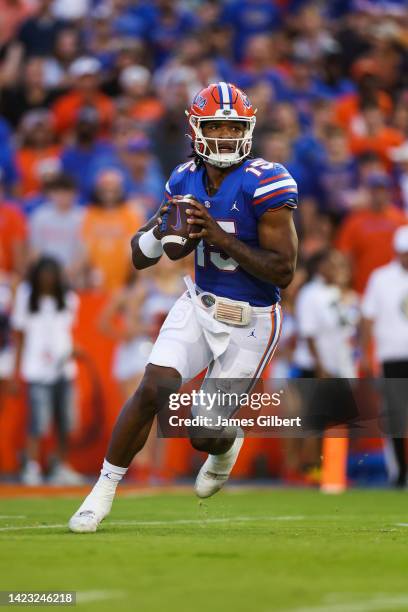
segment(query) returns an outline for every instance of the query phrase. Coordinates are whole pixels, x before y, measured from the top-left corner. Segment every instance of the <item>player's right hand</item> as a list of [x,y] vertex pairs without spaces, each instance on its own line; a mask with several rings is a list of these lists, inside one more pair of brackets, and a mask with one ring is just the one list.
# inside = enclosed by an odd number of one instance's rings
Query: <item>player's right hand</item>
[[156,214],[157,220],[157,224],[153,232],[156,238],[159,239],[160,237],[160,227],[163,221],[162,217],[169,209],[171,204],[176,202],[178,200],[183,199],[184,196],[180,195],[175,195],[170,199],[163,202]]
[[167,201],[164,201],[160,207],[156,214],[156,219],[157,223],[153,231],[154,236],[158,239],[160,238],[160,227],[163,221],[162,220],[163,215],[169,210],[169,205],[171,202],[171,200]]

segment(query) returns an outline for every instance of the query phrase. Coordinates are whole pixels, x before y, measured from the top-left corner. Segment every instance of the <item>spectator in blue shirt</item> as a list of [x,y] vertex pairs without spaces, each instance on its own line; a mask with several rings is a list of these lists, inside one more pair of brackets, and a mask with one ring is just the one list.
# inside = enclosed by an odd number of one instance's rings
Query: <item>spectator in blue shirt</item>
[[19,175],[16,164],[14,153],[10,146],[6,145],[4,146],[0,146],[0,170],[4,187],[5,187],[6,192],[9,196],[13,196],[17,195],[17,191]]
[[199,23],[192,13],[184,9],[177,3],[172,0],[156,0],[155,14],[149,35],[149,39],[153,46],[156,66],[162,65],[175,50],[185,36],[191,35],[191,32]]
[[0,116],[0,170],[3,183],[8,195],[15,195],[16,192],[15,188],[19,177],[15,157],[14,150],[12,145],[10,128],[8,122]]
[[326,137],[326,158],[322,162],[318,175],[320,203],[322,211],[333,213],[339,220],[350,211],[350,205],[351,193],[354,189],[356,181],[357,167],[355,160],[349,150],[347,137],[343,130],[337,127],[332,127]]
[[354,92],[356,88],[352,81],[345,77],[344,78],[339,44],[335,41],[333,41],[333,46],[322,55],[320,63],[320,73],[317,81],[319,89],[326,92],[326,97],[333,98],[337,98],[343,95],[349,94]]
[[244,49],[248,38],[256,34],[265,33],[269,33],[277,29],[281,22],[280,12],[275,3],[268,0],[234,0],[226,5],[222,17],[222,21],[231,25],[234,30],[234,43],[235,57],[239,62],[242,58]]
[[255,85],[260,81],[267,81],[273,89],[277,98],[281,98],[285,89],[284,81],[285,79],[284,75],[277,65],[278,59],[273,37],[267,34],[258,34],[248,38],[243,63],[236,75],[236,82],[241,88],[245,90]]
[[89,197],[94,187],[95,181],[102,171],[108,167],[117,170],[123,178],[123,187],[127,198],[141,199],[141,203],[148,212],[157,209],[162,197],[164,181],[158,162],[152,155],[150,142],[143,134],[134,132],[129,134],[127,141],[123,143],[119,140],[116,147],[108,150],[103,154],[95,156],[90,163],[85,188],[85,193]]
[[126,167],[129,193],[130,198],[140,201],[141,206],[146,212],[146,216],[149,217],[156,211],[162,198],[163,192],[164,177],[162,175],[157,160],[151,155],[151,144],[146,137],[141,137],[130,140],[125,149],[121,154],[121,158]]
[[307,168],[309,173],[314,174],[318,173],[325,162],[327,156],[326,141],[326,135],[333,125],[333,115],[332,104],[328,98],[319,98],[313,102],[312,106],[313,118],[313,123],[308,129],[299,131],[293,143],[293,149],[295,158],[301,161]]
[[281,100],[292,104],[297,110],[302,127],[306,127],[310,125],[312,121],[312,105],[317,99],[327,97],[327,90],[318,82],[311,62],[305,58],[299,55],[292,56],[292,72],[282,92],[279,96]]
[[97,110],[92,107],[84,107],[79,111],[77,122],[75,128],[75,140],[73,144],[66,147],[63,151],[61,157],[63,171],[75,179],[80,195],[81,200],[86,201],[89,195],[88,191],[91,169],[93,164],[97,158],[107,154],[111,155],[113,148],[110,143],[101,140],[97,137],[100,131],[100,124]]
[[150,2],[139,2],[135,3],[130,0],[122,0],[119,2],[112,3],[113,12],[110,16],[113,32],[116,36],[133,38],[137,37],[146,38],[152,26],[154,15],[154,9]]

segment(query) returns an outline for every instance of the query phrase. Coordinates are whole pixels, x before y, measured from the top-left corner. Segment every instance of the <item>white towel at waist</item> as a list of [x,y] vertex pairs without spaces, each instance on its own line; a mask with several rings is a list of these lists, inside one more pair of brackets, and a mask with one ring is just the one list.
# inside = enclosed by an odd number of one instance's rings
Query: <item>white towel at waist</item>
[[229,344],[232,331],[231,326],[218,321],[213,317],[212,312],[214,307],[208,309],[199,301],[194,284],[190,276],[185,276],[184,280],[190,295],[194,308],[195,315],[202,329],[207,342],[214,356],[214,360],[224,353]]

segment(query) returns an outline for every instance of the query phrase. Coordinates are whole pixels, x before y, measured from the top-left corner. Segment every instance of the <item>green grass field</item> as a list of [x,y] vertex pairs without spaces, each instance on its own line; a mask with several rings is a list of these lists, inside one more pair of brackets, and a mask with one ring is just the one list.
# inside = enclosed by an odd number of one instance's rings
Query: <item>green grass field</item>
[[0,500],[0,590],[74,590],[78,592],[79,609],[92,611],[119,610],[202,612],[278,612],[359,612],[408,610],[408,499],[405,493],[386,491],[352,491],[337,497],[324,496],[315,491],[298,490],[242,491],[222,492],[201,506],[191,494],[161,494],[142,497],[121,497],[115,503],[114,510],[98,533],[90,535],[71,535],[64,525],[79,500],[57,498]]

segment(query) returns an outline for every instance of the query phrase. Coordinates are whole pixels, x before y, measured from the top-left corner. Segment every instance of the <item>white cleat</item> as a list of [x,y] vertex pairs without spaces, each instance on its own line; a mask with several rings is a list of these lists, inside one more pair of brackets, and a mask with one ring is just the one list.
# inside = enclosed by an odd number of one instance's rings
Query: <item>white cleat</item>
[[100,522],[104,519],[100,519],[94,511],[88,510],[76,513],[72,516],[69,522],[69,528],[72,532],[79,533],[91,533],[96,532]]
[[238,457],[244,438],[242,437],[237,437],[232,446],[224,455],[212,455],[210,454],[198,473],[195,484],[195,491],[197,496],[201,498],[207,498],[213,495],[220,490],[228,479]]
[[70,531],[77,533],[95,533],[99,525],[110,512],[115,494],[115,489],[106,490],[106,488],[102,486],[98,482],[91,491],[75,514],[70,519],[68,524]]

